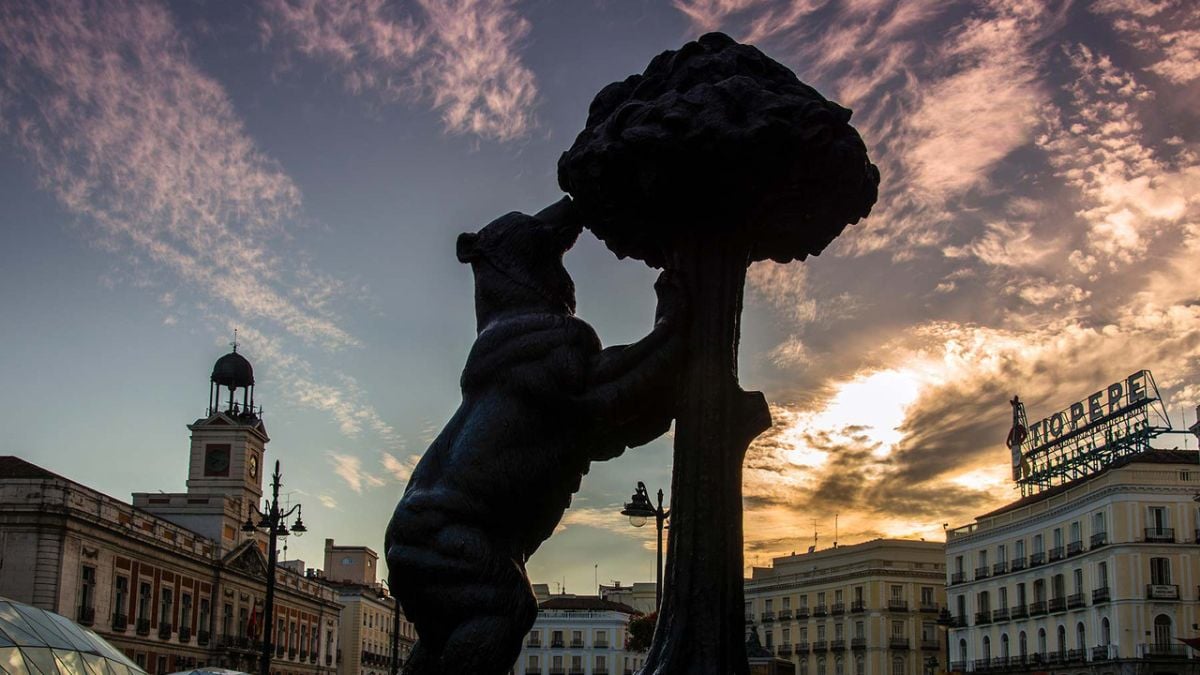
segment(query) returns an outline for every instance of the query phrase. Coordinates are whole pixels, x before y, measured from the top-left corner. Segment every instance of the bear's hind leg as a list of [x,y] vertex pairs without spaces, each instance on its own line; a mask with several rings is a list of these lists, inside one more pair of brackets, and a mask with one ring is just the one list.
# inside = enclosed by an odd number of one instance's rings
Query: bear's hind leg
[[423,647],[422,641],[418,639],[401,671],[401,675],[443,675],[438,658]]

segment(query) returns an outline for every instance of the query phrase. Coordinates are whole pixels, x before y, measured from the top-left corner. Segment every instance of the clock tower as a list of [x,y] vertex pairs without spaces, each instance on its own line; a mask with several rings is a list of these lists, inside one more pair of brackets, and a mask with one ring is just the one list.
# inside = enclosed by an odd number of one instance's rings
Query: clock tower
[[262,410],[254,404],[254,377],[252,365],[237,349],[236,341],[232,351],[216,360],[210,379],[210,393],[205,416],[188,425],[191,436],[187,489],[185,493],[133,493],[134,505],[219,542],[223,551],[230,551],[248,537],[261,539],[261,535],[241,533],[241,525],[260,503],[263,495],[263,456],[269,439],[262,417]]

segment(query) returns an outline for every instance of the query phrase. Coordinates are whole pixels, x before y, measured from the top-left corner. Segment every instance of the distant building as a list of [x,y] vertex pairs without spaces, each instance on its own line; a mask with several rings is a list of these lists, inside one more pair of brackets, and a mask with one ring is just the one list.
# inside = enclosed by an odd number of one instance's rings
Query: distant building
[[625,651],[625,642],[629,619],[640,613],[632,607],[595,596],[550,595],[545,584],[534,584],[534,590],[540,601],[537,619],[525,642],[519,657],[511,672],[517,675],[533,674],[548,675],[624,675],[633,673],[644,664],[645,654]]
[[323,576],[326,583],[336,590],[338,599],[342,606],[340,640],[339,646],[342,656],[338,672],[342,675],[384,675],[390,672],[393,659],[399,659],[400,665],[406,661],[416,640],[415,628],[401,613],[398,633],[394,632],[397,607],[396,601],[377,580],[378,555],[367,546],[338,546],[333,539],[326,539]]
[[1179,639],[1197,637],[1200,561],[1194,553],[1200,540],[1200,514],[1195,500],[1200,489],[1200,454],[1150,449],[1117,460],[1088,476],[1019,499],[948,533],[949,594],[953,621],[950,633],[954,671],[975,672],[1193,673],[1196,667],[1195,651]]
[[599,589],[600,598],[629,605],[643,614],[650,614],[656,611],[655,601],[655,582],[636,582],[630,586],[622,586],[618,580],[611,586],[600,584]]
[[917,675],[945,668],[945,640],[937,619],[945,603],[945,551],[942,543],[892,539],[882,539],[774,559],[771,568],[753,568],[751,578],[745,581],[746,623],[756,622],[763,648],[795,663],[798,675]]
[[[273,670],[284,675],[334,672],[340,609],[334,591],[317,581],[282,567],[276,570],[275,616],[269,623],[262,617],[267,572],[264,535],[242,533],[240,527],[262,495],[262,462],[268,438],[263,421],[253,403],[253,372],[248,361],[235,351],[219,359],[213,369],[207,415],[188,426],[192,433],[187,490],[184,494],[135,493],[132,506],[17,457],[0,457],[0,595],[62,614],[90,627],[150,673],[163,673],[206,665],[256,670],[263,624],[275,628]],[[227,402],[221,400],[223,389],[230,395]]]

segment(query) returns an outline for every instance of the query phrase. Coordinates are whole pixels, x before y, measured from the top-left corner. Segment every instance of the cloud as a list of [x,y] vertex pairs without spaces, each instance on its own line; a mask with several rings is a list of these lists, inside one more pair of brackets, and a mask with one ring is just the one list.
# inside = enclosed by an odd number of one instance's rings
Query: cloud
[[282,254],[287,224],[299,215],[301,192],[279,165],[254,145],[221,86],[190,61],[187,44],[167,10],[159,4],[116,1],[102,5],[73,0],[7,4],[0,10],[0,98],[13,141],[38,171],[40,181],[68,211],[83,219],[107,250],[133,253],[135,264],[162,271],[243,318],[275,325],[308,343],[337,348],[357,343],[322,304],[322,297],[338,290],[338,281],[296,268]]
[[441,116],[445,130],[452,134],[470,134],[502,142],[524,137],[536,124],[533,114],[537,101],[537,86],[533,72],[523,65],[516,47],[529,33],[530,23],[516,12],[512,0],[416,0],[410,7],[378,0],[357,0],[327,4],[313,0],[270,0],[265,4],[264,35],[268,41],[277,41],[305,57],[325,63],[341,74],[346,89],[355,94],[372,94],[385,103],[420,101],[429,103]]
[[385,482],[375,474],[367,472],[363,468],[361,459],[353,455],[330,452],[328,457],[333,467],[334,473],[344,481],[351,490],[358,494],[362,494],[365,489],[383,486]]
[[405,459],[401,460],[391,453],[385,452],[382,455],[381,461],[384,468],[397,482],[407,482],[420,459],[421,455],[414,454],[408,455]]
[[332,510],[337,508],[338,504],[335,498],[327,494],[320,494],[317,498],[320,503],[325,507]]

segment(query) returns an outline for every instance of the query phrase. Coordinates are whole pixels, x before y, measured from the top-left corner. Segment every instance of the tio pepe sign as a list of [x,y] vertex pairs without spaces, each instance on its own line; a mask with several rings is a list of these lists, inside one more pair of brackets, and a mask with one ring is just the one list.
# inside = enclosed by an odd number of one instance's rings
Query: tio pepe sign
[[1077,430],[1099,422],[1110,416],[1118,413],[1137,403],[1148,399],[1147,382],[1150,378],[1148,370],[1141,370],[1089,396],[1046,418],[1031,424],[1028,433],[1028,441],[1031,451],[1042,448]]

